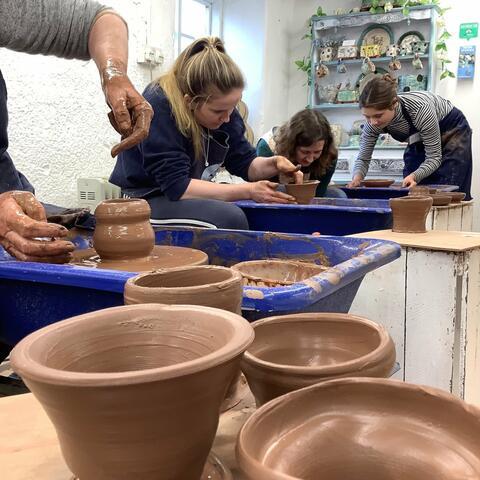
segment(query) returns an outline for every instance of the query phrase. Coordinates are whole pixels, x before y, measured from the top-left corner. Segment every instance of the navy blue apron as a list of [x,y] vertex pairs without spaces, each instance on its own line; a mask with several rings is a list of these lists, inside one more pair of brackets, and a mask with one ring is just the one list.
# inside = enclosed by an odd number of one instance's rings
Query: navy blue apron
[[8,124],[7,97],[7,89],[2,75],[0,70],[0,193],[3,193],[7,191],[16,190],[28,191],[34,193],[33,187],[22,173],[16,170],[12,160],[7,151],[8,147],[8,132],[7,134]]
[[[429,176],[423,179],[419,184],[440,184],[457,185],[460,191],[466,193],[465,200],[471,200],[472,160],[472,131],[464,114],[458,109],[454,107],[450,113],[439,123],[442,148],[442,165]],[[424,144],[420,141],[409,145],[404,152],[404,168],[403,172],[404,178],[414,172],[426,159]],[[400,99],[399,100],[403,115],[410,127],[409,137],[419,132],[414,125],[410,115]],[[395,138],[404,142],[406,139]]]

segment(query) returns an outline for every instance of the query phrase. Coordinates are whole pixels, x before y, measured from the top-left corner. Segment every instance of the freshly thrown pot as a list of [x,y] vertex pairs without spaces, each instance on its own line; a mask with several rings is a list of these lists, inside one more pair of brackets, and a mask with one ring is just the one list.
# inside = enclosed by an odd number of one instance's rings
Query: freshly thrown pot
[[241,356],[253,339],[253,328],[238,315],[218,309],[196,306],[169,306],[154,304],[144,304],[110,308],[64,320],[39,330],[26,337],[14,348],[11,358],[13,367],[40,402],[56,428],[62,452],[68,466],[80,480],[149,480],[153,479],[180,480],[200,478],[217,429],[219,409],[228,385],[238,368]]
[[127,280],[125,285],[124,296],[125,304],[152,303],[201,305],[223,309],[235,313],[241,314],[241,306],[243,294],[243,280],[241,274],[237,271],[229,268],[218,266],[193,266],[164,269],[138,275]]
[[449,205],[452,201],[452,197],[450,192],[442,192],[438,193],[433,193],[429,194],[433,201],[433,206],[445,206]]
[[390,199],[390,206],[392,210],[393,218],[393,226],[392,231],[402,233],[426,233],[426,224],[425,224],[427,216],[433,203],[431,196],[408,196],[406,197],[394,198]]
[[461,192],[449,192],[449,196],[451,197],[451,202],[454,203],[460,203],[465,199],[466,195],[465,193]]
[[150,223],[151,208],[144,199],[114,199],[101,202],[95,209],[96,226],[93,237],[93,245],[100,258],[108,260],[121,260],[146,257],[150,255],[154,247],[154,231]]
[[315,196],[317,185],[318,187],[319,181],[317,180],[310,180],[300,184],[285,184],[286,193],[296,198],[297,204],[310,204]]
[[316,480],[320,478],[331,480],[431,480],[474,480],[480,478],[480,410],[441,390],[391,380],[366,378],[348,378],[325,382],[279,397],[260,408],[246,421],[239,433],[236,452],[240,468],[249,480]]
[[370,377],[389,377],[395,361],[395,346],[385,328],[367,319],[347,314],[325,313],[302,313],[290,315],[270,317],[252,323],[255,333],[255,340],[245,353],[241,363],[242,368],[258,406],[285,393],[333,378],[361,376]]
[[368,179],[362,181],[361,184],[364,187],[370,187],[385,188],[389,187],[394,184],[394,180],[380,179]]
[[[430,192],[431,189],[428,186],[418,185],[409,189],[408,195],[411,196],[425,196],[430,194],[428,193],[436,193],[434,192]],[[436,189],[432,189],[435,190],[436,192]]]
[[250,286],[271,287],[275,287],[286,286],[306,279],[318,274],[327,269],[326,267],[312,263],[300,262],[288,260],[255,260],[237,263],[230,268],[240,272],[244,279],[244,285]]

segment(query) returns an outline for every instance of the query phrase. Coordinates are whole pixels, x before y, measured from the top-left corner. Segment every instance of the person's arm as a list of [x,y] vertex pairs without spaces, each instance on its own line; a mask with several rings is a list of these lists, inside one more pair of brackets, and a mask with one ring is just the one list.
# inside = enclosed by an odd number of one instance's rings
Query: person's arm
[[348,187],[358,187],[367,174],[375,145],[380,134],[380,130],[372,126],[368,123],[365,122],[360,141],[360,148],[358,157],[354,165],[354,172],[352,182],[349,183]]
[[316,196],[322,197],[325,195],[327,188],[329,185],[332,177],[335,171],[337,160],[335,159],[332,165],[327,169],[325,173],[322,177],[318,179],[320,182],[316,190]]

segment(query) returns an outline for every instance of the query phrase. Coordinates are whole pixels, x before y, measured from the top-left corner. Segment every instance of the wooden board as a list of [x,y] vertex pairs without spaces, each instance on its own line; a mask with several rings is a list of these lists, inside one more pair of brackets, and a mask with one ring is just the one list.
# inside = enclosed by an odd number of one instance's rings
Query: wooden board
[[382,231],[365,232],[352,235],[352,237],[388,240],[398,243],[403,246],[408,246],[422,249],[443,251],[456,252],[463,252],[475,249],[480,248],[480,232],[462,232],[434,230],[419,234],[401,233],[392,232],[391,230],[380,230]]
[[[72,476],[61,455],[56,433],[53,426],[39,403],[32,394],[13,396],[0,398],[0,420],[2,440],[0,444],[0,480],[71,480]],[[235,480],[245,479],[237,470],[235,455],[235,445],[238,432],[242,425],[255,409],[253,398],[249,393],[241,403],[233,409],[221,415],[213,450],[217,455],[232,471]]]

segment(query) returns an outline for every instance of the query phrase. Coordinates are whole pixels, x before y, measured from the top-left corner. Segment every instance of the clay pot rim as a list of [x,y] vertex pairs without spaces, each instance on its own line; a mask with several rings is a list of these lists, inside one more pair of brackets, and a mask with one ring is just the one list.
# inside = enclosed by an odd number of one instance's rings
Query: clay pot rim
[[318,184],[321,182],[318,180],[308,180],[301,183],[290,183],[286,185],[291,186],[298,186],[307,185]]
[[184,376],[215,367],[234,358],[244,351],[253,342],[254,332],[248,321],[236,314],[216,308],[193,305],[169,305],[150,303],[115,307],[99,310],[109,319],[115,318],[115,312],[122,312],[137,311],[139,315],[159,312],[190,312],[197,311],[209,314],[228,323],[232,328],[231,336],[224,345],[213,352],[196,359],[172,365],[148,369],[107,373],[109,372],[79,372],[69,371],[48,367],[40,363],[30,355],[30,348],[45,335],[57,335],[79,323],[88,321],[98,323],[99,318],[92,319],[99,311],[87,313],[54,323],[32,333],[20,341],[14,348],[11,355],[11,361],[15,371],[26,378],[53,385],[86,386],[94,388],[109,386],[116,387],[148,382],[154,382]]
[[[148,272],[144,272],[128,279],[124,287],[135,288],[147,289],[151,292],[164,291],[171,291],[179,289],[183,291],[188,291],[193,290],[197,291],[201,289],[209,289],[212,287],[216,287],[220,289],[230,284],[243,281],[242,275],[239,271],[226,267],[214,265],[194,265],[190,266],[186,266],[167,268],[162,268]],[[220,271],[231,272],[231,277],[221,281],[189,286],[180,286],[170,287],[158,286],[160,287],[152,286],[138,285],[138,281],[148,276],[162,275],[166,275],[171,272],[189,272],[193,270],[196,271],[202,270],[207,271],[215,270]]]
[[236,446],[236,456],[240,469],[245,472],[245,466],[248,471],[255,470],[257,474],[261,471],[265,476],[261,478],[272,480],[301,480],[300,478],[279,472],[266,466],[250,454],[245,445],[248,447],[248,436],[251,430],[256,429],[256,423],[260,421],[264,415],[276,414],[282,408],[282,404],[297,400],[297,398],[308,394],[312,391],[321,390],[351,385],[359,384],[386,389],[405,391],[429,397],[435,397],[441,401],[446,402],[468,414],[480,417],[480,408],[465,402],[446,391],[423,385],[412,384],[398,380],[368,377],[347,377],[332,380],[328,380],[290,392],[273,399],[256,409],[242,426],[238,434]]
[[375,364],[383,360],[382,352],[389,344],[393,343],[386,329],[382,326],[366,318],[354,315],[338,313],[301,313],[295,314],[269,317],[250,323],[254,330],[258,327],[269,324],[277,323],[308,322],[316,322],[329,321],[341,323],[353,323],[360,324],[376,332],[379,337],[379,343],[377,347],[370,352],[355,359],[333,365],[321,366],[302,366],[276,363],[264,360],[251,353],[247,349],[244,353],[242,361],[253,366],[289,375],[293,374],[307,376],[319,376],[338,375],[344,373],[351,373],[357,366],[364,368]]

